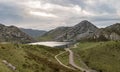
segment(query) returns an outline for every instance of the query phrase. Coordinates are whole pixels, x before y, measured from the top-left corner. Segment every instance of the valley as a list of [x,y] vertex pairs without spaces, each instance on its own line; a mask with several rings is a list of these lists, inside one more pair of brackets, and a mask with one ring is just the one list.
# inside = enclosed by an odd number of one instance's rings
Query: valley
[[120,24],[118,23],[112,25],[105,28],[97,28],[95,25],[88,21],[85,20],[72,27],[60,27],[46,32],[38,38],[34,38],[26,33],[22,31],[18,28],[14,26],[6,26],[1,24],[0,27],[0,32],[1,30],[0,37],[0,72],[118,72],[120,71],[119,69],[120,65],[119,63],[120,59],[119,54],[120,56],[120,34],[119,32],[120,28]]
[[0,72],[120,72],[120,0],[0,0]]

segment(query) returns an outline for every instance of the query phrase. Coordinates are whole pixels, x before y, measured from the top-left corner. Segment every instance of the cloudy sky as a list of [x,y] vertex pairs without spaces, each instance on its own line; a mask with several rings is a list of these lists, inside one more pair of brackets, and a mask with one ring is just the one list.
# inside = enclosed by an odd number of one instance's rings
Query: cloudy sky
[[43,30],[49,30],[55,28],[59,26],[72,26],[78,23],[83,20],[88,20],[92,22],[94,24],[99,27],[104,27],[110,25],[114,23],[120,22],[120,0],[0,0],[0,23],[7,25],[14,25],[19,27],[28,28]]

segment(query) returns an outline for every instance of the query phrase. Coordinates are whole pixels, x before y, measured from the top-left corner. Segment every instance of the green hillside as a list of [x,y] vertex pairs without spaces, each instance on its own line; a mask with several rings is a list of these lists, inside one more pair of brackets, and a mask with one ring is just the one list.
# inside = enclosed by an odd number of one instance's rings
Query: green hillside
[[55,60],[54,56],[60,52],[64,50],[63,49],[53,48],[43,46],[39,46],[25,45],[9,44],[0,44],[0,72],[13,72],[12,69],[5,64],[4,65],[3,60],[5,60],[9,63],[10,63],[17,68],[16,69],[14,72],[75,72],[62,66]]
[[71,28],[69,27],[59,27],[57,28],[56,28],[47,32],[43,35],[38,38],[40,41],[50,41],[57,40],[55,39],[61,35],[66,34],[66,32]]
[[74,51],[75,55],[76,64],[79,64],[77,65],[82,66],[79,60],[80,58],[91,68],[96,70],[100,72],[120,72],[120,68],[119,70],[120,66],[120,41],[109,41],[107,42],[98,42],[94,43],[94,42],[83,43],[79,43],[78,47],[74,49],[71,49]]

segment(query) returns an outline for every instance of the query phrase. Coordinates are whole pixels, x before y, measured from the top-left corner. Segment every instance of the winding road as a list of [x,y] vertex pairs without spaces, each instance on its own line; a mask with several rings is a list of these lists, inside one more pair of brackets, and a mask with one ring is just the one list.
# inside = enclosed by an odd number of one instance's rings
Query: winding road
[[65,51],[61,53],[60,53],[55,56],[55,58],[58,62],[60,64],[65,67],[70,69],[75,70],[75,69],[68,66],[62,63],[58,58],[58,55],[59,57],[62,53],[63,54],[67,52]]
[[[74,59],[74,54],[72,50],[69,49],[71,48],[65,48],[65,51],[61,53],[59,53],[59,54],[55,56],[55,58],[61,65],[70,69],[73,69],[74,71],[74,69],[62,63],[57,57],[62,54],[68,52],[69,52],[69,65],[70,63],[73,67],[78,69],[82,71],[83,72],[98,72],[96,70],[88,69],[81,67],[75,64]],[[77,47],[76,43],[73,48],[76,48]],[[85,64],[85,63],[84,62],[84,64]]]
[[74,67],[84,72],[91,72],[89,71],[88,70],[78,66],[74,63],[74,56],[72,51],[68,48],[64,49],[69,52],[69,63]]

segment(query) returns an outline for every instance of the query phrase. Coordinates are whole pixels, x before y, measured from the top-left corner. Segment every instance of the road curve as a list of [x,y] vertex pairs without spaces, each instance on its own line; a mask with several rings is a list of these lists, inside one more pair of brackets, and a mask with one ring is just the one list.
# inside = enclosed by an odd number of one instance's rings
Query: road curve
[[74,67],[82,71],[87,71],[83,68],[78,66],[74,63],[74,59],[73,52],[68,48],[64,49],[69,52],[69,63]]
[[[98,72],[96,70],[88,69],[81,67],[77,66],[74,61],[74,54],[72,50],[69,49],[71,48],[65,48],[65,51],[56,55],[55,58],[59,63],[60,64],[65,67],[70,69],[75,70],[75,69],[64,64],[57,58],[58,56],[67,52],[69,52],[69,64],[70,64],[74,67],[82,71],[83,72]],[[73,48],[76,48],[77,46],[77,44],[75,44]]]
[[71,50],[68,48],[64,49],[69,52],[69,64],[70,64],[74,67],[84,72],[97,72],[95,70],[87,69],[77,66],[74,62],[74,55],[72,51],[73,50]]
[[62,54],[66,53],[66,51],[65,51],[61,53],[60,53],[55,56],[55,58],[59,64],[60,64],[65,67],[73,70],[76,70],[62,63],[57,57]]

